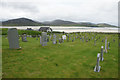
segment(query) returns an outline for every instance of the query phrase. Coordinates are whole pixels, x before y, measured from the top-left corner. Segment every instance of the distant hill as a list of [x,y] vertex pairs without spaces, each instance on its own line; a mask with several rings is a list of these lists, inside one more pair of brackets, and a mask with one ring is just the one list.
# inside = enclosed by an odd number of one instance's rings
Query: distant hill
[[4,26],[80,26],[93,27],[118,27],[113,25],[112,25],[104,23],[96,24],[89,22],[76,22],[61,20],[59,19],[52,21],[38,22],[30,19],[24,18],[19,18],[17,19],[12,19],[7,21],[3,21],[2,24]]
[[104,23],[100,23],[96,25],[98,25],[98,27],[118,27],[116,26]]
[[37,22],[30,19],[24,18],[19,18],[17,19],[12,19],[7,21],[3,21],[2,24],[4,26],[39,26],[44,24]]
[[44,22],[42,23],[45,24],[57,26],[66,26],[75,25],[79,25],[79,24],[74,22],[61,20],[57,19],[59,20],[50,21]]

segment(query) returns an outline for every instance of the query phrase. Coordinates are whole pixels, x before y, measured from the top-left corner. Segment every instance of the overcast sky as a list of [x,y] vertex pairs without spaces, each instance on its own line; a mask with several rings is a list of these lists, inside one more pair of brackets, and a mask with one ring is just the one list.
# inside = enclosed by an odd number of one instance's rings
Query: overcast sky
[[0,3],[1,7],[0,5],[0,20],[2,19],[4,20],[18,18],[23,17],[35,20],[40,22],[47,21],[51,21],[57,19],[67,20],[77,22],[85,22],[102,23],[107,23],[115,25],[119,24],[118,23],[118,1],[120,0],[21,0],[23,1],[17,0],[2,0]]

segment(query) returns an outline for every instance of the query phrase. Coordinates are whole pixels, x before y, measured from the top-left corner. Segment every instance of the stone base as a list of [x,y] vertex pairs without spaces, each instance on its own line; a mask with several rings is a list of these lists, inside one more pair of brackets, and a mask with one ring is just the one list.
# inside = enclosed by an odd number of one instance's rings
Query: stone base
[[100,65],[98,70],[96,70],[96,66],[95,65],[94,72],[99,72],[101,67]]

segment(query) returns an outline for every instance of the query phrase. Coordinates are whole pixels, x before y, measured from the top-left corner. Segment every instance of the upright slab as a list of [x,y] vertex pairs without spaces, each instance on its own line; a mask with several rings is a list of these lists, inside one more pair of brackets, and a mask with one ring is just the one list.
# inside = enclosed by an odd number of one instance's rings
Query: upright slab
[[10,28],[12,29],[8,29],[8,35],[9,47],[11,49],[19,49],[20,47],[19,48],[19,43],[18,32],[16,28]]
[[101,67],[102,66],[99,66],[100,57],[100,53],[98,53],[97,56],[97,61],[96,65],[94,69],[94,72],[99,72]]
[[46,32],[42,32],[42,46],[47,46],[47,33]]
[[22,40],[23,42],[27,42],[27,35],[24,33],[22,36]]
[[53,44],[56,44],[56,35],[54,33],[53,38]]

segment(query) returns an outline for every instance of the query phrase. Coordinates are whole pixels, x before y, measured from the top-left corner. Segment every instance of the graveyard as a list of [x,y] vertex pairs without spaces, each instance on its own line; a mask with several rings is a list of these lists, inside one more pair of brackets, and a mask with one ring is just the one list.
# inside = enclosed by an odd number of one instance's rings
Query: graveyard
[[[32,33],[23,35],[21,34],[26,32],[25,31],[21,32],[23,31],[18,30],[19,39],[19,45],[20,49],[10,49],[9,46],[9,40],[7,32],[3,30],[2,41],[2,73],[3,71],[2,77],[5,78],[118,78],[118,48],[120,45],[118,45],[118,34],[112,33],[99,33],[89,32],[67,33],[62,33],[64,32],[58,33],[46,33],[46,34],[38,32],[33,32],[33,36],[35,33],[41,35],[39,36],[31,37]],[[105,59],[99,61],[100,68],[100,72],[95,72],[94,69],[96,65],[97,61],[98,54],[99,52],[101,57],[101,46],[103,49],[103,58]],[[41,38],[45,36],[41,36],[44,35],[48,37],[49,38],[44,40],[48,40],[43,44]],[[24,39],[28,39],[25,41],[22,40],[22,36],[26,36],[24,35],[29,35]],[[64,37],[61,35],[67,35],[67,36],[64,40],[60,38]],[[105,47],[105,43],[106,45],[108,47]]]

